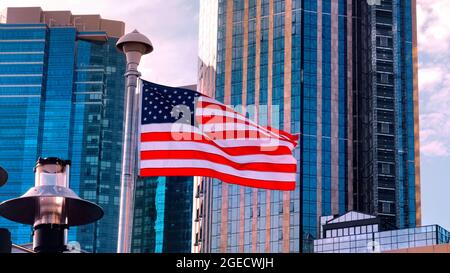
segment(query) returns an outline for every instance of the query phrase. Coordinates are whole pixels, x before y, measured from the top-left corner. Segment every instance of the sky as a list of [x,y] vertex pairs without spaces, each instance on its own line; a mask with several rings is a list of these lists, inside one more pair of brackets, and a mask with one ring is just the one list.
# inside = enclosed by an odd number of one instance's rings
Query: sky
[[[423,225],[439,224],[450,230],[450,160],[450,22],[447,17],[450,13],[450,0],[417,0],[419,55],[420,124],[421,128],[421,172]],[[25,6],[40,6],[45,10],[70,10],[75,14],[101,14],[102,18],[119,20],[126,22],[126,32],[136,29],[151,38],[155,51],[142,59],[140,69],[144,79],[167,85],[176,86],[195,84],[197,80],[198,17],[199,11],[199,0],[134,0],[130,1],[120,0],[0,0],[0,12],[4,7]]]

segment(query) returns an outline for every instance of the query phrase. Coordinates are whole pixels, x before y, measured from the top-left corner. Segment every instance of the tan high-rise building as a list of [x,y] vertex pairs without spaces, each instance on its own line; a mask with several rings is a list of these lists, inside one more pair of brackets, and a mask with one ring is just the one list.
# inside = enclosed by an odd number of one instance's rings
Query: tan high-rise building
[[201,0],[199,56],[200,60],[198,90],[232,106],[239,106],[261,125],[270,125],[300,136],[300,143],[295,152],[298,163],[297,189],[291,192],[267,191],[228,185],[219,181],[198,181],[193,237],[193,252],[312,252],[312,241],[318,237],[320,215],[343,214],[351,209],[379,216],[394,228],[414,227],[420,224],[420,186],[416,16],[414,0],[403,1],[315,0]]

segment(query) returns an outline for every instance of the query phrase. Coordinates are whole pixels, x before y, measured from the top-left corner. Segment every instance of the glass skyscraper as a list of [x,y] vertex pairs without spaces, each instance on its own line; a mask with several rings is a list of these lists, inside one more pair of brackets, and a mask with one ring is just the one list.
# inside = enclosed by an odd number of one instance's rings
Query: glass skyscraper
[[376,214],[394,227],[401,228],[421,226],[420,193],[420,152],[419,145],[418,72],[416,14],[416,0],[407,1],[391,0],[381,1],[379,5],[368,5],[356,0],[355,7],[355,34],[357,43],[353,45],[353,51],[356,56],[355,65],[358,79],[354,81],[356,93],[355,101],[356,105],[356,122],[355,134],[357,141],[355,156],[355,183],[356,209],[371,214]]
[[[115,252],[117,247],[117,234],[120,187],[120,175],[123,119],[125,58],[115,47],[116,40],[124,34],[124,22],[103,19],[98,15],[72,15],[70,11],[47,12],[37,8],[7,8],[4,22],[0,26],[0,163],[9,173],[9,183],[0,190],[0,201],[20,196],[34,184],[33,168],[38,157],[56,157],[72,160],[70,185],[81,197],[99,204],[104,209],[105,215],[98,223],[69,230],[69,240],[77,240],[84,250],[96,252]],[[0,219],[0,226],[8,228],[12,233],[14,243],[20,244],[31,242],[31,228]]]
[[194,205],[203,212],[194,224],[193,252],[313,252],[313,240],[318,238],[321,215],[343,215],[346,211],[357,210],[379,216],[394,228],[414,227],[420,224],[420,197],[416,28],[414,0],[382,0],[372,5],[373,1],[345,0],[202,0],[200,13],[199,80],[198,86],[200,91],[233,106],[241,105],[259,123],[300,135],[300,142],[295,152],[298,163],[297,190],[290,192],[266,191],[230,185],[208,179],[197,179]]

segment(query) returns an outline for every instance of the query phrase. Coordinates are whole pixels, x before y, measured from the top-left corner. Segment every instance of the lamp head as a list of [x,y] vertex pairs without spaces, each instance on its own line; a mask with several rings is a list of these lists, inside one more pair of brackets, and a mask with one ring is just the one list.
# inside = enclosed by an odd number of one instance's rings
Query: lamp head
[[103,211],[100,207],[93,203],[82,199],[74,192],[69,187],[70,161],[62,160],[55,158],[39,158],[35,168],[35,186],[30,189],[21,197],[5,201],[0,204],[0,215],[12,221],[29,225],[51,224],[73,226],[84,225],[99,220],[103,215]]
[[140,33],[136,30],[123,36],[117,41],[116,47],[126,55],[128,63],[133,63],[138,66],[141,56],[151,53],[153,50],[153,46],[150,40],[144,35]]

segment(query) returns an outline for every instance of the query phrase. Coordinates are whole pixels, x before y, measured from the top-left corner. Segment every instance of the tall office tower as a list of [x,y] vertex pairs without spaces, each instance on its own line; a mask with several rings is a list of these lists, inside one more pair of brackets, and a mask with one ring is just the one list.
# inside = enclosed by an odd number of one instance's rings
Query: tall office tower
[[[193,188],[193,177],[143,177],[137,179],[136,185],[132,237],[131,248],[131,252],[138,253],[187,253],[191,252],[192,232]],[[196,85],[179,87],[196,91]]]
[[[267,191],[227,185],[218,181],[198,180],[194,195],[198,197],[194,203],[203,212],[194,223],[194,252],[309,252],[313,250],[312,243],[318,236],[321,216],[341,214],[354,209],[394,219],[393,227],[415,226],[416,221],[403,222],[402,215],[420,215],[418,168],[417,69],[415,36],[415,1],[305,0],[205,0],[201,3],[200,22],[200,43],[199,90],[233,106],[238,105],[260,124],[269,125],[300,135],[300,142],[295,152],[298,163],[297,189],[292,192]],[[389,25],[389,14],[392,28],[382,33],[377,28]],[[395,82],[394,86],[377,82],[377,78]],[[392,181],[389,187],[379,181],[386,176]],[[378,208],[387,208],[387,204],[393,204],[397,209],[383,211]],[[387,161],[390,154],[395,154],[395,161]],[[394,132],[398,137],[393,140],[389,134]],[[394,112],[394,120],[386,118]],[[390,141],[395,145],[385,146]]]
[[397,228],[421,226],[419,123],[417,65],[416,1],[383,0],[377,5],[368,5],[356,0],[356,42],[353,47],[356,57],[357,79],[354,83],[356,88],[357,116],[358,128],[355,128],[358,141],[355,154],[356,168],[355,176],[356,210],[377,215],[384,221]]
[[[96,252],[115,252],[116,248],[120,186],[120,176],[123,116],[125,58],[115,48],[116,41],[124,32],[124,23],[103,19],[98,15],[72,15],[70,11],[44,11],[40,8],[8,8],[4,18],[5,24],[0,24],[0,164],[8,170],[10,176],[9,183],[0,190],[0,200],[13,198],[21,195],[34,184],[33,168],[38,157],[58,157],[72,160],[70,185],[81,197],[97,203],[104,209],[105,215],[98,223],[70,230],[69,239],[79,241],[83,249]],[[0,226],[11,229],[14,243],[28,243],[31,239],[31,228],[19,225],[1,219]]]

